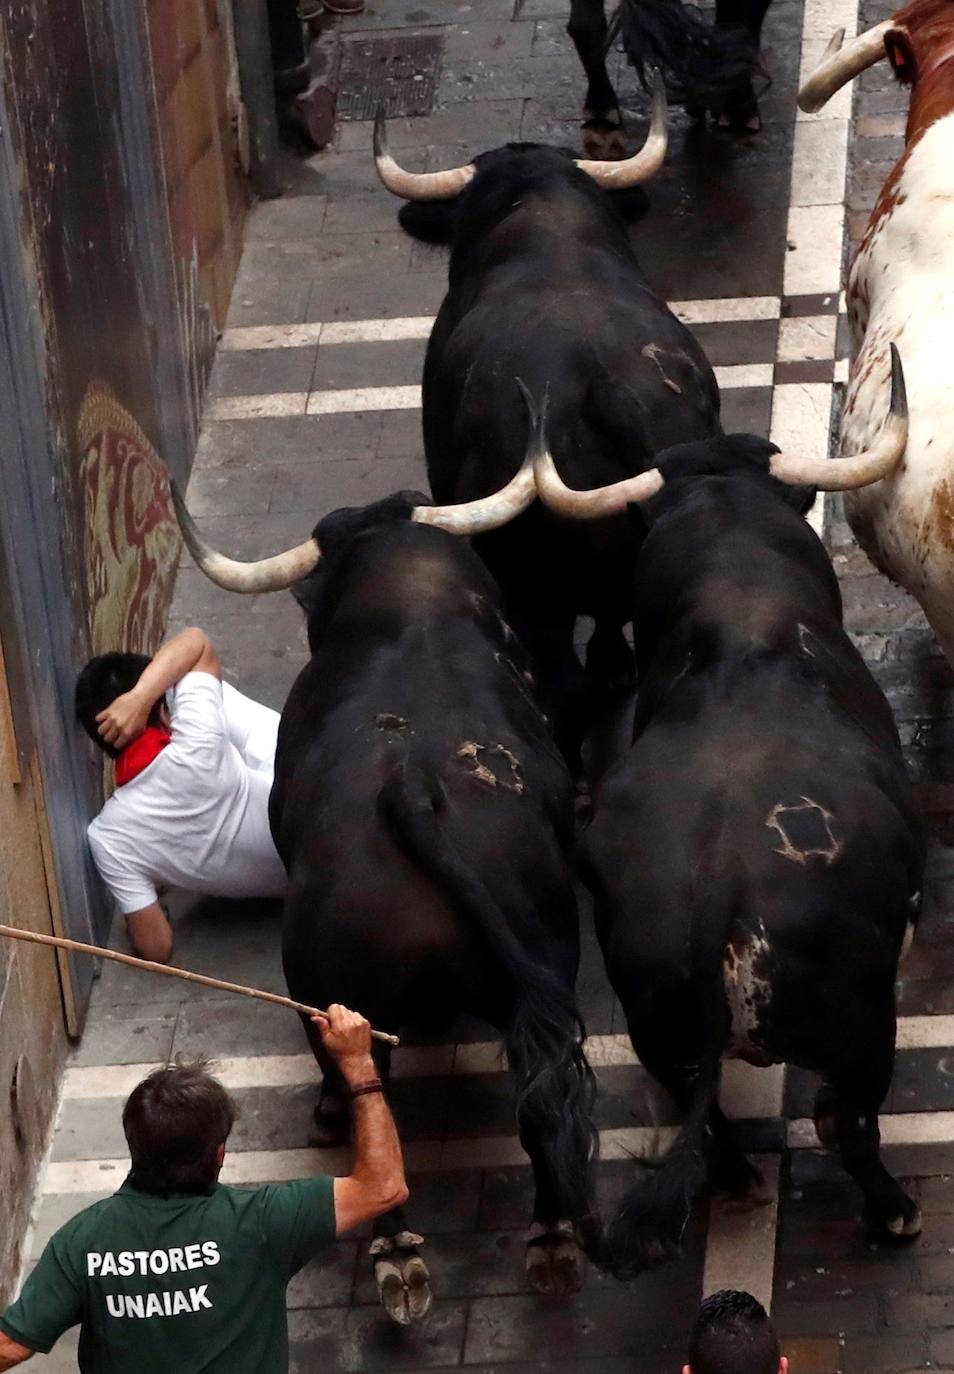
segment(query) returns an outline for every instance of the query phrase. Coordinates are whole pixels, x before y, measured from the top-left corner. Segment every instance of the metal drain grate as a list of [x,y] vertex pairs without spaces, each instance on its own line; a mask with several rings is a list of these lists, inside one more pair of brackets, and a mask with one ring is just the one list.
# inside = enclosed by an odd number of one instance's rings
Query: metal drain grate
[[442,38],[438,36],[409,36],[382,38],[356,38],[342,43],[338,77],[337,117],[346,120],[365,120],[373,118],[378,105],[382,103],[388,117],[428,115],[432,110],[442,49]]

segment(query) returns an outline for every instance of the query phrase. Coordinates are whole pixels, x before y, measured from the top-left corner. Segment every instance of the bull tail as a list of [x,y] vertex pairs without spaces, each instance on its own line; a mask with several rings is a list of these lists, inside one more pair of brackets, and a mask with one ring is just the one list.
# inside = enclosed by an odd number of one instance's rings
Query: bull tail
[[644,87],[650,90],[652,69],[661,69],[671,97],[680,102],[705,103],[725,95],[751,75],[758,54],[755,39],[735,27],[717,28],[705,21],[696,9],[677,0],[622,0],[611,24],[609,42],[620,37],[628,58]]
[[676,1140],[658,1167],[628,1191],[607,1230],[605,1253],[606,1266],[616,1278],[629,1279],[681,1253],[682,1241],[696,1197],[705,1185],[708,1175],[707,1133],[710,1112],[717,1096],[721,1073],[721,1046],[706,1054],[694,1082],[689,1109]]
[[516,1115],[522,1143],[536,1146],[534,1152],[546,1172],[561,1215],[574,1223],[589,1254],[598,1252],[600,1234],[593,1195],[593,1164],[598,1151],[598,1136],[592,1118],[596,1080],[583,1052],[584,1030],[572,990],[550,967],[531,958],[482,879],[446,837],[439,815],[443,797],[439,781],[426,770],[412,765],[399,768],[382,790],[381,805],[407,849],[483,934],[508,973],[515,994],[513,1012],[504,1040],[516,1089]]
[[694,903],[691,934],[691,984],[699,989],[703,1052],[690,1088],[688,1108],[676,1139],[657,1168],[628,1191],[607,1230],[604,1264],[618,1278],[628,1279],[671,1258],[678,1256],[696,1197],[709,1179],[710,1117],[720,1088],[722,1057],[730,1039],[731,1018],[723,978],[723,953],[731,924],[731,903],[723,923],[713,919],[711,906],[714,885],[698,893]]

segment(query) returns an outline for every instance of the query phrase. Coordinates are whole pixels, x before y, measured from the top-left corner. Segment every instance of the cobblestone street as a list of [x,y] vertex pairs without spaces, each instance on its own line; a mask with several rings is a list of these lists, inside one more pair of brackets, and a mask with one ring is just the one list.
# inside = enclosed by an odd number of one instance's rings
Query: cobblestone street
[[[922,925],[899,987],[899,1054],[882,1121],[885,1163],[921,1202],[925,1233],[911,1248],[890,1249],[865,1242],[860,1194],[836,1161],[818,1149],[810,1117],[816,1084],[802,1071],[728,1064],[722,1099],[763,1169],[773,1200],[753,1212],[717,1201],[702,1207],[684,1260],[628,1286],[592,1274],[580,1297],[560,1305],[528,1292],[521,1253],[532,1179],[514,1132],[510,1088],[486,1026],[461,1024],[453,1044],[401,1047],[393,1096],[411,1175],[410,1218],[423,1236],[437,1297],[430,1319],[410,1332],[392,1326],[378,1308],[363,1239],[349,1239],[302,1273],[289,1289],[294,1371],[448,1370],[462,1365],[482,1374],[653,1374],[682,1367],[687,1323],[704,1290],[744,1286],[772,1305],[792,1374],[873,1374],[954,1367],[954,840],[942,785],[954,782],[954,681],[916,604],[871,569],[830,496],[810,516],[827,538],[842,585],[848,626],[890,700],[933,830]],[[187,500],[209,542],[239,558],[255,558],[305,539],[322,513],[427,484],[420,437],[420,376],[428,332],[446,285],[446,254],[410,240],[397,226],[397,203],[376,180],[368,120],[339,120],[333,144],[304,161],[285,157],[286,195],[252,209],[241,269],[217,359]],[[632,238],[644,270],[696,332],[720,378],[725,430],[756,432],[821,454],[837,432],[848,345],[843,303],[844,258],[901,147],[907,98],[882,62],[814,117],[795,116],[799,74],[813,65],[836,26],[867,28],[892,12],[880,1],[774,0],[766,22],[762,61],[772,80],[761,103],[764,132],[746,141],[695,126],[673,109],[670,154]],[[310,1145],[317,1073],[296,1018],[276,1009],[106,965],[97,985],[85,1036],[72,1056],[32,1244],[34,1258],[57,1225],[123,1180],[122,1099],[147,1068],[176,1053],[213,1055],[242,1108],[223,1176],[229,1183],[294,1178],[341,1162]],[[509,140],[538,139],[578,146],[583,79],[566,33],[567,0],[369,0],[365,14],[325,26],[314,55],[332,83],[342,55],[380,37],[419,34],[440,40],[432,113],[389,121],[391,147],[413,171],[452,165]],[[635,1059],[607,983],[586,906],[580,998],[600,1083],[601,1187],[607,1201],[619,1195],[636,1166],[630,1156],[656,1152],[677,1115]],[[230,682],[279,710],[307,655],[302,613],[290,595],[235,597],[211,585],[183,555],[170,630],[197,623],[210,631]],[[206,901],[178,904],[176,961],[188,968],[282,992],[278,907]],[[646,134],[645,101],[633,73],[613,55],[632,146]],[[74,1368],[66,1340],[36,1368]]]

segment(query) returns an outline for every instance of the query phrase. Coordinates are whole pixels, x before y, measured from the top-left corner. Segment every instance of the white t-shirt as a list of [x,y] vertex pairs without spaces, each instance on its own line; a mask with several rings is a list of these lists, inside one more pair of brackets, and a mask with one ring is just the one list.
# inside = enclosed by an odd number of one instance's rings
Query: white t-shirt
[[114,792],[87,831],[96,866],[124,915],[157,901],[157,886],[167,885],[205,894],[229,897],[283,896],[288,878],[270,834],[267,810],[273,774],[279,715],[204,672],[185,674],[175,691],[171,712],[171,741],[142,772]]

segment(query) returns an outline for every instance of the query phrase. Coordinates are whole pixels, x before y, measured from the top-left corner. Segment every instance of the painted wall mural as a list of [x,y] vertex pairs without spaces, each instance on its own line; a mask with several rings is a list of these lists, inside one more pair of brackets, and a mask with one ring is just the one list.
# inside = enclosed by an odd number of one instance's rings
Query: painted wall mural
[[92,652],[103,653],[121,646],[133,652],[152,653],[160,642],[173,587],[180,541],[170,502],[165,468],[140,426],[106,384],[92,384],[82,400],[77,428],[77,443],[80,454],[80,490],[85,494],[84,549]]

